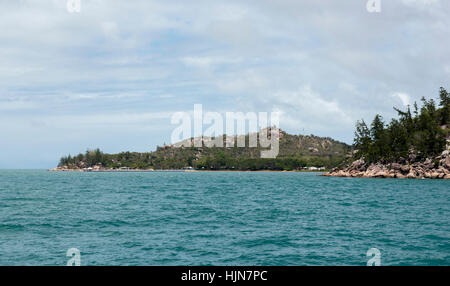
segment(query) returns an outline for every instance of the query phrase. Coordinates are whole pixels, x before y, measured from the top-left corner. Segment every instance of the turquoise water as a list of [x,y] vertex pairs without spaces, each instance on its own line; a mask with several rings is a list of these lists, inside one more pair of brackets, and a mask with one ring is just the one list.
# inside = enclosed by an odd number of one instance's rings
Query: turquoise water
[[63,265],[67,263],[66,251],[71,247],[81,250],[81,265],[365,265],[368,259],[365,254],[369,248],[377,248],[381,251],[381,265],[450,265],[450,181],[346,178],[321,177],[311,173],[250,173],[246,172],[202,173],[198,172],[174,173],[90,173],[0,170],[0,265]]

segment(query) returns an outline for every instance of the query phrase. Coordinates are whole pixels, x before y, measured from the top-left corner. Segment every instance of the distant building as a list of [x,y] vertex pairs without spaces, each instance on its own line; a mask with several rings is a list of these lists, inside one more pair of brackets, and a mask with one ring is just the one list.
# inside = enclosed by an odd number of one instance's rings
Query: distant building
[[307,170],[314,171],[320,171],[325,170],[325,167],[316,167],[312,166],[310,167],[306,167]]

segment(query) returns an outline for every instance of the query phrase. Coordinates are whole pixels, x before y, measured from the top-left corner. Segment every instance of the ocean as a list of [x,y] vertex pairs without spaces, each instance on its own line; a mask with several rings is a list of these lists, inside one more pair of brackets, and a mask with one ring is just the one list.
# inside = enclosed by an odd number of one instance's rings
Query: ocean
[[450,265],[450,182],[442,180],[411,180],[322,177],[314,173],[272,172],[158,172],[136,173],[50,172],[43,170],[0,170],[0,265],[66,265],[71,258],[66,255],[69,248],[80,250],[80,265],[359,265],[364,266],[371,257],[366,255],[369,249],[377,248],[381,265]]

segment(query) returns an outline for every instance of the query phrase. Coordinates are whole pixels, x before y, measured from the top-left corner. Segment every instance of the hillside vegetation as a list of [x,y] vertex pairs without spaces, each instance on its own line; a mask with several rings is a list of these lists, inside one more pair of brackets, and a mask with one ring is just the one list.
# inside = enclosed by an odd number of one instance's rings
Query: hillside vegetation
[[[58,168],[63,169],[80,169],[94,167],[108,169],[130,168],[135,169],[180,169],[188,167],[207,170],[299,170],[306,166],[310,166],[331,168],[341,163],[350,152],[350,146],[332,139],[319,137],[312,135],[290,135],[280,130],[280,141],[279,154],[276,159],[266,159],[260,158],[261,148],[239,147],[224,148],[220,147],[176,147],[172,145],[165,145],[152,152],[141,153],[133,152],[124,152],[116,154],[106,154],[98,149],[85,151],[85,153],[61,158]],[[245,139],[248,147],[248,134]]]
[[367,163],[382,162],[403,162],[411,156],[415,156],[415,160],[423,160],[437,156],[445,149],[446,143],[446,139],[449,133],[450,119],[450,95],[444,88],[440,88],[440,96],[439,109],[433,99],[428,100],[424,98],[421,99],[422,105],[420,110],[415,102],[412,111],[409,105],[406,111],[394,108],[398,113],[399,118],[391,120],[388,124],[384,123],[383,119],[380,115],[376,115],[369,128],[363,120],[357,122],[354,143],[355,148],[358,150],[355,155],[356,159],[363,158]]
[[442,87],[439,94],[440,99],[438,106],[433,99],[428,100],[422,97],[422,105],[420,110],[415,102],[412,111],[409,106],[406,111],[395,109],[398,113],[398,119],[392,119],[387,125],[380,115],[376,115],[369,128],[364,121],[357,121],[354,144],[356,150],[353,157],[344,162],[340,167],[332,170],[326,176],[351,177],[388,178],[450,179],[450,94]]

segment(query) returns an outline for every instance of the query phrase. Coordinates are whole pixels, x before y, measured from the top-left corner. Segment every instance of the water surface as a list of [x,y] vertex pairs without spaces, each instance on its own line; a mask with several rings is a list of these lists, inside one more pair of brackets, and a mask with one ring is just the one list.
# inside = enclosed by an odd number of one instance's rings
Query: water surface
[[381,265],[450,265],[450,182],[441,180],[410,180],[320,177],[313,173],[190,172],[120,173],[94,173],[0,170],[0,265],[63,265],[67,264],[66,250],[77,247],[81,252],[81,265],[365,265],[368,259],[365,254],[369,248],[378,248],[381,252]]

